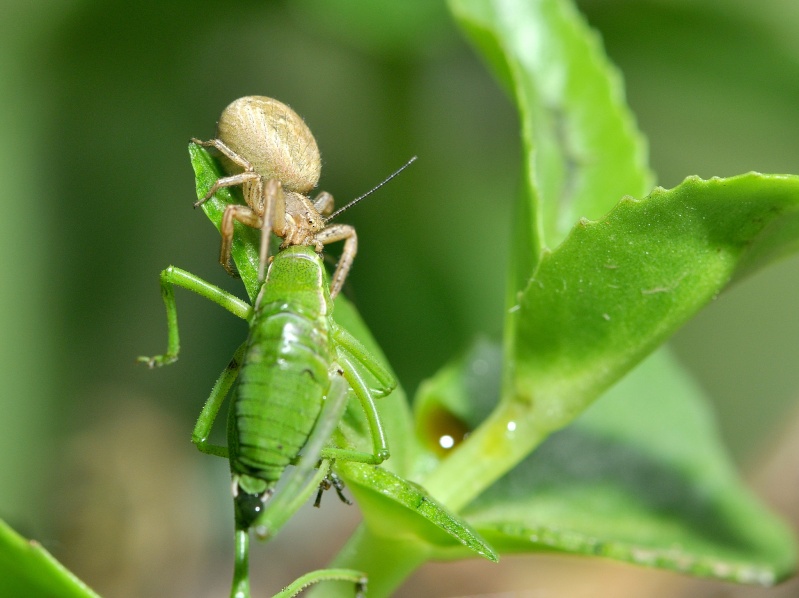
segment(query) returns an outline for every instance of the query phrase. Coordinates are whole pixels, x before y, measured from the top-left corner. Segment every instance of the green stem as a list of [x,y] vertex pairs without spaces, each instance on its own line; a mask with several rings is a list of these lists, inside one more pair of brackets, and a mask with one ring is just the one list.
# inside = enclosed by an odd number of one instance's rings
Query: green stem
[[429,493],[449,509],[457,513],[531,452],[549,433],[541,427],[539,418],[532,417],[534,411],[527,405],[514,401],[505,401],[471,434],[469,438],[421,482]]
[[241,530],[237,529],[235,537],[235,556],[233,581],[231,589],[231,598],[250,598],[250,589],[248,571],[249,549],[249,534],[247,530]]

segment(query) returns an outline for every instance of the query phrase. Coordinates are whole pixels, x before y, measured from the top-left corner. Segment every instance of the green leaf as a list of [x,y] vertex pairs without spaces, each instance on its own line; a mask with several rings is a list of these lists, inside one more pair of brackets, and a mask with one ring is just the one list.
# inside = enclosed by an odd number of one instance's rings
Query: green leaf
[[796,547],[787,527],[761,507],[737,478],[724,450],[701,391],[664,349],[653,355],[564,431],[554,434],[535,452],[463,511],[463,515],[501,552],[527,552],[553,549],[585,555],[596,555],[741,583],[770,585],[790,575],[796,564]]
[[535,265],[542,246],[556,247],[579,217],[599,218],[624,195],[643,196],[652,186],[653,177],[647,167],[645,143],[625,102],[621,77],[605,56],[599,39],[569,2],[558,0],[450,0],[449,5],[455,17],[503,84],[513,94],[520,116],[524,155],[525,194],[518,207],[515,280],[511,292],[521,288]]
[[545,255],[514,310],[517,332],[513,349],[516,363],[513,392],[506,399],[528,406],[527,417],[535,420],[536,429],[545,434],[566,425],[594,399],[666,339],[732,281],[799,247],[799,177],[751,173],[727,179],[702,180],[692,176],[672,190],[657,189],[644,200],[624,199],[606,217],[598,221],[581,220],[561,247]]
[[366,525],[375,536],[384,537],[394,541],[411,541],[418,543],[420,552],[438,558],[452,557],[462,558],[465,553],[464,548],[494,562],[499,560],[493,548],[462,519],[450,512],[426,492],[423,488],[389,472],[381,467],[352,462],[338,464],[340,469],[363,512]]
[[424,482],[432,494],[457,511],[530,452],[552,432],[567,425],[611,385],[624,375],[734,280],[797,248],[799,236],[799,176],[751,174],[725,179],[701,180],[693,177],[671,190],[658,189],[642,201],[626,198],[601,221],[581,221],[557,250],[545,254],[511,314],[516,332],[509,360],[513,376],[505,379],[502,402],[485,423]]
[[28,598],[51,598],[55,596],[62,598],[98,598],[97,594],[70,572],[37,542],[27,540],[19,535],[0,519],[0,596],[24,596]]
[[[231,255],[251,302],[253,302],[260,287],[258,280],[258,271],[260,232],[239,222],[234,222],[234,236],[231,251]],[[189,152],[196,179],[197,200],[204,198],[211,187],[219,178],[226,176],[218,163],[203,147],[190,142]],[[244,204],[241,194],[229,187],[221,189],[200,207],[219,231],[222,217],[226,206],[231,203]]]

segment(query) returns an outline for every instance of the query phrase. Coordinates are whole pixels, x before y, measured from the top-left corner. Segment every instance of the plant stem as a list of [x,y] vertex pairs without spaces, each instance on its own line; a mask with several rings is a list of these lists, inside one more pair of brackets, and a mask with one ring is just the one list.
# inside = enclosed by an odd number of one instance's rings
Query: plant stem
[[505,401],[475,431],[468,439],[450,455],[422,482],[427,491],[449,509],[457,513],[531,452],[548,434],[535,421],[528,406],[514,401]]
[[250,598],[250,591],[248,571],[249,549],[249,534],[247,530],[243,530],[237,529],[235,537],[235,556],[233,581],[231,589],[231,598]]

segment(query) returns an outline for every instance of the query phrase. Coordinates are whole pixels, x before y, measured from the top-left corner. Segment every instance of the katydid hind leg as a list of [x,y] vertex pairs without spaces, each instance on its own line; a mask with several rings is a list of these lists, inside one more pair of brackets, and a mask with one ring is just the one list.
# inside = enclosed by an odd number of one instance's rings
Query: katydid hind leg
[[342,348],[348,352],[355,367],[359,367],[366,370],[373,376],[380,386],[372,391],[373,398],[380,398],[391,393],[397,387],[397,380],[389,370],[361,343],[354,336],[341,326],[335,325],[332,332],[333,337],[338,348]]
[[[340,581],[354,584],[355,598],[364,598],[368,579],[365,573],[350,569],[323,569],[308,573],[300,577],[276,594],[272,598],[293,598],[312,585],[327,581]],[[251,598],[249,576],[249,531],[238,529],[235,535],[234,573],[230,596],[232,598]]]
[[390,456],[388,444],[381,420],[371,393],[360,369],[355,362],[354,358],[344,349],[337,347],[338,358],[343,368],[344,376],[361,404],[370,432],[373,450],[372,454],[361,453],[359,457],[357,452],[338,449],[328,449],[322,456],[333,458],[343,458],[347,460],[376,464],[381,463]]

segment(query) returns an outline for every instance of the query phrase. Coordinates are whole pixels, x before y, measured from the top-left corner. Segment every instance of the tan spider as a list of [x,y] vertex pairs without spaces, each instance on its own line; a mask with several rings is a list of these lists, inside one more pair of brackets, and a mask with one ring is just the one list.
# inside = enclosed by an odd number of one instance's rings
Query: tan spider
[[321,254],[324,245],[344,240],[344,248],[330,284],[331,299],[340,292],[357,252],[357,237],[353,226],[342,224],[326,224],[333,211],[333,195],[322,191],[313,201],[307,195],[318,183],[321,167],[319,150],[310,129],[292,109],[277,100],[263,96],[247,96],[236,100],[224,109],[217,126],[217,138],[208,141],[192,140],[195,144],[214,148],[220,152],[227,176],[219,179],[213,184],[204,198],[194,204],[198,206],[209,199],[221,188],[241,185],[246,205],[231,204],[226,207],[221,224],[220,262],[231,274],[230,255],[235,220],[262,231],[258,280],[263,280],[268,254],[270,231],[283,239],[280,249],[294,245],[312,246]]

